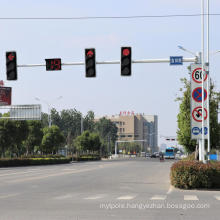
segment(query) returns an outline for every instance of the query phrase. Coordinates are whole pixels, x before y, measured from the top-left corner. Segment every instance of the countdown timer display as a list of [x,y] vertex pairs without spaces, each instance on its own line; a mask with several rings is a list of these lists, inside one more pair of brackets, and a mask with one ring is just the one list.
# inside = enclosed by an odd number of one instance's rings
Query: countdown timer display
[[49,71],[54,71],[61,70],[61,59],[59,58],[54,58],[52,59],[45,59],[46,63],[46,70]]

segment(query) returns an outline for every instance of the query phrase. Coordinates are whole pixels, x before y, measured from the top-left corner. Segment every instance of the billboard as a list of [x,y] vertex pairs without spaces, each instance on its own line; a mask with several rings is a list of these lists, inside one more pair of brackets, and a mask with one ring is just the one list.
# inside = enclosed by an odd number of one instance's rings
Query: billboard
[[0,87],[0,105],[11,105],[11,100],[12,88],[10,87]]

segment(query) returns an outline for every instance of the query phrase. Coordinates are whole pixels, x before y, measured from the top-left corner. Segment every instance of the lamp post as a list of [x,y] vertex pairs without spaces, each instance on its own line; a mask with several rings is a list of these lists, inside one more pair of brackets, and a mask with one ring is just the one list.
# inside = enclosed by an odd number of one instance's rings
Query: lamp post
[[52,104],[54,104],[54,102],[59,100],[63,98],[64,97],[60,96],[58,97],[51,103],[48,102],[37,97],[35,97],[35,100],[45,103],[48,107],[48,122],[50,128],[52,123],[51,117],[51,114]]

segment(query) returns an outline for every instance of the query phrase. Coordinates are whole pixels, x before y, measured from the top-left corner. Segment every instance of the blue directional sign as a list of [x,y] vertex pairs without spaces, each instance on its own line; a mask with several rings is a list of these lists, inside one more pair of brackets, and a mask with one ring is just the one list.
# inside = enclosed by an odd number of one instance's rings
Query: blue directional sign
[[170,56],[170,65],[183,65],[183,57],[181,56]]

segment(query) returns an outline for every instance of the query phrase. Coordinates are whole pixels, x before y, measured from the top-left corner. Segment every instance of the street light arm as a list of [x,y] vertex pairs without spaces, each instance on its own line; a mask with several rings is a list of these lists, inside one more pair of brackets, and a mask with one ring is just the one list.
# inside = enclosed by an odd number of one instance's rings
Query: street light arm
[[183,47],[179,45],[178,48],[193,55],[196,56],[197,56],[196,53],[192,52],[193,51],[188,50]]

